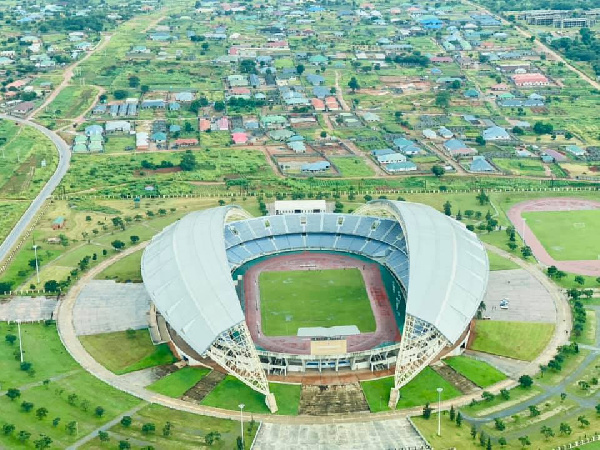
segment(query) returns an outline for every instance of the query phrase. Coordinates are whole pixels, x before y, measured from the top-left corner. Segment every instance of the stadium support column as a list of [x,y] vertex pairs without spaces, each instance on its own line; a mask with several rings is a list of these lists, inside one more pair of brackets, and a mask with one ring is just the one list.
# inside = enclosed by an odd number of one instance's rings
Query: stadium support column
[[400,396],[399,389],[410,381],[424,368],[431,362],[448,343],[448,342],[438,331],[433,325],[409,315],[406,315],[405,323],[400,347],[396,363],[394,386],[391,390],[389,404],[390,409],[395,409]]
[[270,391],[268,381],[245,321],[243,321],[220,334],[207,351],[208,355],[216,362],[241,381],[251,388],[265,395],[265,402],[271,412],[274,413],[278,410],[275,397]]

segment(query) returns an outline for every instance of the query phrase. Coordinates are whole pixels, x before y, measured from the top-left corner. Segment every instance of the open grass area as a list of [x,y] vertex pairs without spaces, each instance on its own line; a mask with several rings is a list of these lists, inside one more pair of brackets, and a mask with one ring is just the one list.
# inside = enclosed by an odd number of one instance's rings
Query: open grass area
[[502,356],[528,361],[532,361],[545,347],[552,337],[554,330],[554,324],[548,323],[520,322],[515,322],[488,320],[477,320],[475,330],[475,338],[472,344],[471,349]]
[[523,213],[523,217],[527,220],[527,224],[535,234],[549,254],[556,260],[597,260],[600,256],[600,239],[598,239],[598,229],[600,229],[600,210],[582,210],[580,211],[563,211],[529,212]]
[[[209,448],[219,450],[228,450],[236,448],[236,441],[240,433],[240,423],[236,421],[216,418],[208,416],[187,413],[157,405],[150,405],[145,407],[132,416],[133,422],[131,426],[126,428],[119,424],[115,425],[108,431],[111,438],[110,442],[102,443],[97,437],[80,448],[90,450],[116,448],[120,439],[117,435],[130,440],[132,447],[136,449],[144,447],[139,443],[147,443],[157,449],[176,450],[184,449],[189,450],[196,450],[200,448]],[[251,423],[250,415],[245,415],[244,432],[245,449],[250,449],[251,445],[258,428],[258,423]],[[206,445],[205,436],[211,432],[216,432],[220,433],[220,439],[214,442],[210,447]],[[154,423],[157,432],[150,434],[142,434],[141,427],[147,423]],[[172,426],[172,433],[166,438],[161,431],[168,421]]]
[[370,176],[374,174],[374,173],[371,167],[367,165],[363,159],[359,157],[330,157],[331,161],[338,169],[344,177],[365,176]]
[[96,87],[88,85],[86,86],[66,86],[39,116],[45,118],[71,119],[75,118],[82,114],[91,106],[98,91]]
[[[270,413],[265,403],[265,396],[262,394],[250,388],[233,376],[227,376],[221,383],[202,400],[201,404],[230,410],[239,410],[238,404],[243,403],[245,406],[245,411],[257,413]],[[270,383],[270,390],[275,395],[279,409],[277,414],[282,415],[297,415],[298,411],[301,389],[301,385],[286,384],[278,383]]]
[[183,367],[183,368],[172,373],[148,386],[147,388],[152,391],[171,397],[178,398],[194,386],[206,375],[211,371],[207,368]]
[[[436,389],[441,386],[442,390],[442,400],[448,400],[462,395],[457,389],[428,366],[422,371],[411,381],[400,389],[400,398],[396,409],[407,408],[437,401],[438,397]],[[377,412],[389,410],[388,403],[390,396],[390,391],[394,383],[394,376],[376,380],[360,382],[371,412]]]
[[490,267],[490,271],[509,270],[517,269],[520,267],[516,263],[495,253],[488,251],[487,253]]
[[153,346],[148,330],[138,330],[130,337],[126,331],[120,332],[107,333],[78,337],[84,347],[97,361],[116,374],[122,374],[146,368],[173,363],[175,359],[166,343]]
[[542,393],[542,389],[535,385],[529,388],[523,388],[519,386],[509,390],[509,399],[505,399],[500,395],[496,395],[493,399],[487,400],[482,399],[460,408],[462,410],[471,416],[480,417],[499,411],[501,411],[511,406],[515,405]]
[[362,333],[375,331],[376,325],[362,275],[358,269],[337,269],[333,270],[305,271],[284,271],[262,272],[259,277],[261,304],[262,330],[266,336],[296,335],[299,327],[324,327],[348,325],[356,325]]
[[449,366],[480,387],[484,388],[495,384],[507,378],[503,373],[487,363],[465,356],[456,356],[444,359],[444,362]]
[[95,277],[98,279],[105,279],[114,280],[118,282],[142,282],[141,271],[141,258],[144,250],[140,250],[125,257],[108,267]]

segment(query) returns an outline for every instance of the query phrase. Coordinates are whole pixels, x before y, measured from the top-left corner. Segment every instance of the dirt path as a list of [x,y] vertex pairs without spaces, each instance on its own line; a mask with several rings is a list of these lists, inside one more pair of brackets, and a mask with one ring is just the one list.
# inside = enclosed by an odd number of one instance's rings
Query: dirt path
[[550,255],[522,217],[522,212],[535,211],[564,211],[579,210],[600,209],[600,202],[596,201],[573,198],[547,198],[525,201],[517,204],[508,211],[507,215],[517,231],[521,236],[524,242],[531,248],[533,253],[538,261],[547,266],[555,266],[560,270],[567,272],[591,276],[600,276],[600,260],[557,261]]
[[82,63],[88,59],[92,55],[105,48],[110,41],[112,35],[103,35],[103,39],[92,51],[88,52],[85,56],[69,66],[68,66],[63,75],[63,80],[55,89],[44,101],[39,107],[31,112],[28,117],[32,117],[46,108],[58,95],[63,89],[69,85],[74,74],[74,70]]
[[344,111],[350,111],[350,108],[344,99],[342,90],[340,87],[339,80],[340,76],[339,71],[335,71],[335,81],[336,93],[336,97],[341,106]]

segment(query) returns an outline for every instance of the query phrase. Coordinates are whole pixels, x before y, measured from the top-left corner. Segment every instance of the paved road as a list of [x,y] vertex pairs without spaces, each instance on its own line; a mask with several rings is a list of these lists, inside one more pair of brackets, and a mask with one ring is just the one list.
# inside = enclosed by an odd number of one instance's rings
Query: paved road
[[59,156],[59,162],[55,172],[44,186],[4,241],[0,246],[0,262],[6,258],[12,248],[18,241],[23,232],[25,232],[28,227],[42,206],[59,184],[69,168],[71,153],[69,146],[60,136],[48,129],[38,124],[28,120],[0,114],[0,119],[8,120],[33,127],[42,133],[51,140],[58,150]]

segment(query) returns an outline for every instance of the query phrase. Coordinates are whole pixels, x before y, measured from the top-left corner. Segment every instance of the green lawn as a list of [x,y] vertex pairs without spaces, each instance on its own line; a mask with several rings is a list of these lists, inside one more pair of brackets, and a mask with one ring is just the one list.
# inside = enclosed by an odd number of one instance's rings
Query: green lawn
[[[97,437],[80,448],[90,450],[118,448],[119,439],[116,435],[132,440],[132,448],[139,449],[142,445],[136,445],[135,440],[146,443],[150,443],[154,448],[164,450],[196,450],[200,448],[208,448],[218,450],[230,450],[236,448],[236,441],[240,433],[240,423],[236,421],[188,413],[168,408],[158,405],[148,405],[132,416],[134,422],[128,429],[118,423],[108,431],[111,439],[109,443],[102,443]],[[250,449],[252,443],[258,427],[258,423],[251,424],[251,416],[247,414],[244,421],[244,432],[245,448]],[[220,433],[221,438],[208,447],[205,442],[205,436],[212,431]],[[141,429],[144,423],[154,423],[156,430],[154,434],[142,434]],[[172,424],[172,433],[167,438],[163,435],[162,430],[167,421]]]
[[106,333],[79,337],[84,347],[97,361],[116,374],[122,374],[146,368],[173,363],[175,359],[167,344],[153,345],[147,329],[136,331],[134,337],[129,337],[126,331],[120,332]]
[[198,381],[210,372],[210,369],[204,368],[185,367],[172,373],[148,386],[148,389],[161,394],[171,397],[178,398],[198,383]]
[[517,269],[520,267],[516,263],[497,254],[490,251],[487,252],[488,256],[490,268],[490,271],[509,270]]
[[296,335],[299,327],[324,327],[348,325],[356,325],[362,333],[375,331],[376,325],[362,275],[358,269],[336,269],[334,270],[304,271],[284,271],[262,272],[259,277],[261,304],[262,330],[265,335],[272,336]]
[[141,273],[141,258],[144,250],[140,250],[125,257],[108,267],[95,277],[98,279],[111,279],[120,282],[142,282]]
[[556,260],[597,260],[600,256],[600,239],[598,239],[598,231],[600,227],[600,210],[582,210],[580,211],[563,211],[531,212],[523,213],[523,217],[527,220],[527,224],[535,234],[549,254]]
[[527,361],[532,361],[545,347],[553,335],[554,329],[554,324],[550,323],[518,322],[499,321],[489,320],[477,320],[475,330],[475,338],[471,347],[474,350]]
[[365,176],[370,176],[374,174],[374,173],[370,166],[368,166],[362,158],[358,157],[331,157],[330,159],[333,164],[338,168],[342,175],[346,177]]
[[[439,387],[443,388],[442,395],[442,400],[448,400],[462,395],[457,389],[428,366],[422,371],[415,378],[406,385],[400,389],[401,397],[397,405],[397,409],[407,408],[437,401],[438,395],[436,389]],[[391,389],[394,383],[394,376],[376,380],[360,382],[370,408],[372,412],[378,412],[388,410],[388,403]]]
[[[265,396],[262,394],[250,388],[233,376],[227,376],[221,383],[202,400],[201,404],[230,410],[239,410],[238,405],[242,402],[245,406],[245,411],[257,413],[264,413],[268,415],[269,411],[265,403]],[[298,415],[298,410],[301,390],[301,386],[297,385],[276,383],[270,383],[270,391],[275,395],[279,409],[277,414],[284,415]]]
[[66,86],[48,106],[45,111],[41,112],[40,117],[75,118],[84,112],[91,106],[98,91],[96,87],[87,85],[89,86]]
[[507,378],[503,373],[485,362],[481,361],[465,356],[456,356],[444,359],[445,363],[480,387],[484,388],[495,384]]

